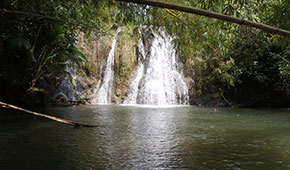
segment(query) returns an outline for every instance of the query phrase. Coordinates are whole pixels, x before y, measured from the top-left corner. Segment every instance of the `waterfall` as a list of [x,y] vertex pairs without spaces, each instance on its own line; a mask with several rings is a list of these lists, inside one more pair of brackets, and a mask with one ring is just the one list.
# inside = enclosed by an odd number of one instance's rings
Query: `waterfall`
[[122,30],[119,28],[117,31],[117,32],[112,43],[112,47],[109,53],[107,61],[106,68],[104,74],[103,80],[100,79],[96,88],[95,91],[94,95],[91,101],[92,104],[107,104],[111,103],[112,93],[114,77],[114,64],[115,50],[117,42],[118,35]]
[[[173,38],[161,31],[158,33],[152,32],[154,36],[151,47],[148,49],[149,51],[146,56],[146,50],[143,42],[141,37],[139,41],[139,53],[141,56],[138,61],[139,63],[132,82],[129,88],[129,92],[127,97],[124,102],[126,104],[137,104],[160,105],[167,105],[188,104],[189,99],[188,94],[188,89],[186,83],[184,82],[182,74],[178,70],[178,64],[176,60],[177,56],[173,44]],[[140,60],[143,59],[143,62]]]

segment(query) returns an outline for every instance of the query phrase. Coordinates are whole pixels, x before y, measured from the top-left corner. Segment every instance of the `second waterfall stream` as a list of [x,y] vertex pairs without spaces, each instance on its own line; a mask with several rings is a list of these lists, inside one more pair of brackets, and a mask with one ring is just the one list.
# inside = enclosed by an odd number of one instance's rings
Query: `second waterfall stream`
[[117,42],[117,40],[119,33],[123,30],[119,28],[120,29],[118,29],[113,41],[111,51],[110,49],[109,55],[107,61],[106,68],[104,74],[103,80],[100,79],[96,88],[95,91],[94,95],[91,101],[92,104],[111,104],[113,86],[114,80],[114,64],[115,50]]

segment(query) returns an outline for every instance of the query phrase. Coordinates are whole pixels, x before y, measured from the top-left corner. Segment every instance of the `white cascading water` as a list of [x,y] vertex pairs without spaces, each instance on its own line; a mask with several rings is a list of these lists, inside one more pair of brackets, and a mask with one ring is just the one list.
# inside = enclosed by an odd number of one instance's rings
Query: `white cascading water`
[[107,104],[111,103],[112,93],[114,77],[114,64],[115,50],[117,42],[118,34],[122,31],[120,28],[118,29],[113,41],[111,51],[110,49],[109,55],[107,60],[106,69],[104,73],[103,81],[99,80],[98,84],[95,91],[94,95],[91,101],[92,104]]
[[159,35],[153,31],[154,38],[150,50],[149,56],[145,56],[145,50],[144,45],[140,37],[139,44],[139,50],[140,54],[144,60],[143,64],[139,59],[139,63],[136,71],[135,76],[130,86],[128,96],[124,102],[124,104],[135,104],[158,105],[184,105],[188,104],[189,100],[188,92],[188,88],[185,82],[184,82],[182,74],[178,71],[177,67],[178,67],[176,60],[176,52],[172,43],[173,38],[160,31]]

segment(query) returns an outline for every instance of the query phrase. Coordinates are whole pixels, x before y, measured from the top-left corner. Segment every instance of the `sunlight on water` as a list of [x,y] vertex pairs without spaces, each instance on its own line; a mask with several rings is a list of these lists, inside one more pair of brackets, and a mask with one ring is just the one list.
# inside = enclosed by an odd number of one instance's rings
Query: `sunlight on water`
[[212,108],[186,107],[165,107],[161,108],[149,106],[137,105],[130,106],[120,105],[92,105],[77,107],[60,107],[42,111],[67,119],[99,125],[95,128],[74,128],[51,121],[35,118],[28,115],[18,114],[0,114],[0,160],[1,170],[28,170],[32,169],[57,170],[70,169],[74,170],[99,169],[193,169],[212,170],[239,169],[254,170],[258,169],[269,170],[285,170],[290,168],[290,112],[286,110],[222,109],[213,113]]

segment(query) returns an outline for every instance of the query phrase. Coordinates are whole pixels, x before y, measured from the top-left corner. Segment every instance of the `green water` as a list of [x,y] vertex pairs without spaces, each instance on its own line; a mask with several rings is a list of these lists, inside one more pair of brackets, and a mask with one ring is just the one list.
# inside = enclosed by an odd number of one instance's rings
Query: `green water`
[[114,106],[89,106],[54,108],[40,111],[67,119],[99,125],[95,128],[76,128],[21,113],[5,113],[0,110],[0,170],[7,170],[80,170],[103,169],[203,169],[232,170],[236,169],[251,170],[282,170],[290,169],[290,111],[284,110],[223,109],[219,109],[216,113],[210,108],[187,107],[165,108],[155,108],[112,105]]

